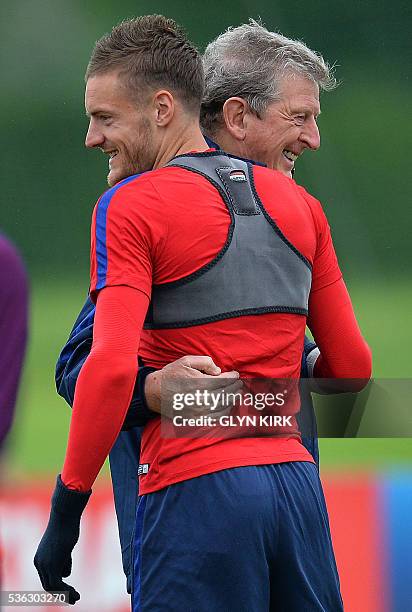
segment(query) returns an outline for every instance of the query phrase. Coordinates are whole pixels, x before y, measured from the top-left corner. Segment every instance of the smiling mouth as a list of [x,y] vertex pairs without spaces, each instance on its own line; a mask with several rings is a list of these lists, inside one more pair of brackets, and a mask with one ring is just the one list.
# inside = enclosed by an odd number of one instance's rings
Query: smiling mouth
[[286,149],[285,148],[282,152],[285,158],[289,160],[290,162],[294,163],[298,158],[298,154],[293,153],[293,152]]
[[103,152],[109,156],[109,167],[111,167],[111,163],[114,158],[118,155],[118,150],[115,150],[111,151],[105,151]]

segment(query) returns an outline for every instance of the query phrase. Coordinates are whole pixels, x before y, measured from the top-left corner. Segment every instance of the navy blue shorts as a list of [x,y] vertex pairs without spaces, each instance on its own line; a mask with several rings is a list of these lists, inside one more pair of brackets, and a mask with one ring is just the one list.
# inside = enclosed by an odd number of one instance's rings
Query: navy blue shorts
[[134,541],[133,612],[341,612],[343,608],[324,497],[316,466],[308,462],[293,462],[281,464],[232,468],[178,483],[140,498],[137,513]]

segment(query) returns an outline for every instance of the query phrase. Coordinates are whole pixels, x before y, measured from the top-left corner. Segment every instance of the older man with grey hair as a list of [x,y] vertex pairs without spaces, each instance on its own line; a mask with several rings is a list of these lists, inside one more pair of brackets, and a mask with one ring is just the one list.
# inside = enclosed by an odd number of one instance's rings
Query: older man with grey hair
[[[201,112],[201,123],[205,134],[219,147],[231,155],[252,160],[291,176],[295,162],[305,149],[317,150],[321,142],[316,121],[320,112],[319,91],[332,89],[336,83],[329,67],[322,57],[302,43],[270,31],[252,19],[249,24],[229,29],[209,44],[204,53],[206,87]],[[320,611],[337,612],[342,609],[338,578],[330,538],[326,508],[319,482],[316,494],[318,507],[316,519],[311,526],[315,537],[306,538],[303,532],[298,538],[293,529],[298,525],[293,492],[286,479],[282,484],[289,509],[290,526],[283,525],[278,534],[267,534],[272,552],[274,573],[268,571],[266,592],[260,592],[257,585],[265,582],[261,575],[256,577],[255,597],[257,610]],[[191,376],[201,379],[214,373],[214,365],[209,357],[184,357],[156,372],[141,365],[128,422],[141,425],[161,410],[161,388],[172,380]],[[136,428],[121,433],[111,455],[111,464],[121,536],[127,541],[131,533],[136,500],[133,475],[137,473],[138,457],[138,432]],[[58,363],[58,385],[60,393],[72,401],[77,375],[90,347],[93,322],[93,304],[87,302]],[[259,575],[263,567],[256,556],[258,546],[253,551],[243,550],[246,558],[250,552],[250,564],[256,564],[255,572]],[[318,351],[311,351],[310,370],[323,364]],[[227,580],[235,580],[237,559],[232,559],[233,572],[228,572]],[[244,609],[240,597],[229,609],[237,612]],[[223,610],[218,604],[204,601],[204,609]],[[216,576],[221,573],[219,567],[219,542],[216,541]],[[134,572],[127,559],[124,570]],[[242,499],[231,501],[238,504],[241,513]],[[226,517],[218,516],[215,521],[220,524]],[[274,500],[274,512],[278,511],[278,500]],[[175,539],[178,534],[170,533],[165,536]],[[128,484],[119,481],[128,475]],[[241,538],[243,534],[233,534],[232,538]],[[214,579],[210,576],[204,576],[206,582]],[[224,581],[219,577],[219,591]],[[196,556],[202,555],[202,550],[197,550]],[[129,541],[124,545],[129,551]],[[185,510],[188,519],[190,509]]]
[[320,138],[316,120],[320,113],[319,90],[329,91],[336,86],[336,81],[329,66],[320,55],[308,48],[304,43],[287,38],[276,32],[271,32],[252,19],[249,24],[229,29],[208,45],[203,56],[206,86],[201,111],[201,123],[205,133],[217,142],[222,149],[240,157],[249,158],[290,175],[299,156],[307,148],[314,150],[320,147]]

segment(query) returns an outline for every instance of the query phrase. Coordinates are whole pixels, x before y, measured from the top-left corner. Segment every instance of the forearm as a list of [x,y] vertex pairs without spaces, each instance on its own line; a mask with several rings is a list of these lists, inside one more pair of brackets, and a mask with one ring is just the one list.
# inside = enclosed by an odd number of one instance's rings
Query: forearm
[[81,491],[89,491],[122,426],[132,395],[135,383],[138,363],[137,354],[140,338],[140,334],[148,304],[148,297],[139,291],[125,287],[110,287],[103,290],[98,297],[94,327],[94,337],[92,350],[82,369],[77,385],[65,463],[62,474],[62,480],[65,485]]
[[84,365],[78,379],[69,435],[66,457],[62,473],[62,482],[70,488],[82,491],[89,491],[122,427],[134,388],[137,369],[137,359],[132,355],[119,355],[109,358],[92,352]]
[[[371,352],[360,331],[352,306],[350,298],[343,280],[340,280],[330,285],[312,293],[310,297],[308,325],[311,330],[320,350],[320,354],[316,360],[314,367],[314,376],[320,378],[353,380],[353,386],[358,390],[365,385],[371,374]],[[358,379],[359,385],[354,381]]]
[[[68,340],[62,350],[56,365],[55,381],[58,394],[64,398],[69,405],[73,406],[78,377],[86,360],[90,353],[93,339],[93,329],[95,306],[88,298],[74,324]],[[141,427],[146,425],[152,419],[157,415],[150,409],[144,393],[145,381],[149,373],[156,369],[145,366],[139,359],[139,370],[132,397],[122,428],[126,430],[136,426]]]

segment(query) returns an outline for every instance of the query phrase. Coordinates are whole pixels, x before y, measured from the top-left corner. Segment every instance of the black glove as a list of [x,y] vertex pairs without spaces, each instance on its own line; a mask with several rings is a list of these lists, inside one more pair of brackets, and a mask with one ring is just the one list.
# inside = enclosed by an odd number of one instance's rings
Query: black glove
[[52,498],[50,515],[48,525],[39,545],[34,560],[34,564],[38,572],[44,590],[50,592],[68,592],[68,603],[73,604],[80,599],[80,595],[74,588],[62,581],[62,577],[70,576],[72,565],[71,553],[79,538],[80,524],[80,518],[91,494],[91,491],[84,493],[68,489],[63,483],[59,474]]

